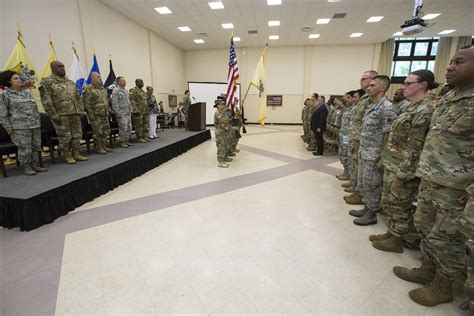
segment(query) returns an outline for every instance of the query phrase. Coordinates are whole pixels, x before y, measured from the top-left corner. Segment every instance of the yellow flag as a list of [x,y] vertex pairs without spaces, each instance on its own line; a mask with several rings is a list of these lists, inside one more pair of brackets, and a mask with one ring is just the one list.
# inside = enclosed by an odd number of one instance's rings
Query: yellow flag
[[267,114],[267,102],[265,82],[264,56],[265,50],[263,48],[260,59],[255,70],[253,78],[250,83],[253,86],[259,90],[259,97],[258,106],[259,112],[258,117],[258,121],[263,127]]
[[26,49],[24,42],[23,37],[19,29],[18,32],[17,42],[9,58],[2,69],[7,70],[12,70],[18,73],[24,84],[24,88],[30,88],[40,111],[42,110],[42,106],[38,89],[36,73],[36,69],[33,62],[31,57]]
[[50,54],[47,61],[45,65],[41,76],[40,79],[48,77],[52,74],[50,64],[52,61],[56,61],[57,59],[57,57],[54,46],[51,40],[51,38],[49,42],[50,50]]

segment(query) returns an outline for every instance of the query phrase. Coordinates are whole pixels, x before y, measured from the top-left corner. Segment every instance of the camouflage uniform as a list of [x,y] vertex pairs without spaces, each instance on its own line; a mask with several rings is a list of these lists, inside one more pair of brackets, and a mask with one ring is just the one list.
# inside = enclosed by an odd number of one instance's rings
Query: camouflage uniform
[[305,104],[302,110],[302,116],[301,118],[303,126],[303,131],[304,133],[302,139],[305,141],[307,141],[309,136],[309,133],[306,122],[307,110],[308,112],[309,105]]
[[52,75],[42,80],[40,88],[41,101],[46,112],[51,116],[51,120],[55,128],[58,138],[59,146],[67,155],[70,150],[79,151],[80,147],[80,142],[82,138],[81,116],[84,112],[84,108],[78,91],[75,84],[72,80],[52,74]]
[[[424,256],[432,258],[437,264],[439,271],[453,280],[455,274],[465,267],[465,258],[464,243],[468,238],[457,229],[457,220],[465,209],[457,200],[474,181],[474,88],[461,91],[456,89],[452,90],[435,110],[431,120],[431,124],[420,159],[416,175],[422,179],[418,196],[418,205],[415,215],[415,225],[424,238],[420,245]],[[473,217],[467,217],[471,222]]]
[[[414,226],[413,217],[415,209],[413,206],[418,190],[420,179],[415,174],[419,159],[430,123],[431,117],[433,113],[433,102],[431,98],[425,96],[425,98],[410,106],[396,119],[392,125],[387,143],[382,155],[384,170],[384,180],[383,187],[384,191],[382,199],[383,207],[389,216],[387,223],[388,229],[392,235],[403,238],[410,243],[414,243],[421,238],[416,231]],[[400,185],[396,188],[390,188],[390,182],[395,178],[400,181]]]
[[[113,91],[111,95],[111,99],[112,109],[117,116],[118,127],[119,131],[119,138],[121,142],[128,142],[130,138],[132,129],[131,118],[131,114],[132,108],[129,99],[129,95],[128,91],[117,86]],[[117,114],[121,115],[120,119]]]
[[136,87],[129,90],[129,98],[132,109],[132,120],[136,135],[137,139],[146,139],[148,135],[148,108],[146,100],[146,93],[143,89]]
[[349,145],[349,131],[351,126],[352,120],[356,107],[356,106],[352,105],[345,110],[341,117],[341,125],[339,133],[339,143],[338,152],[341,163],[344,167],[344,169],[347,174],[350,174],[350,156],[348,151]]
[[93,132],[94,141],[97,145],[105,148],[110,133],[109,114],[109,109],[107,93],[106,89],[102,85],[96,86],[92,84],[85,87],[83,91],[83,101]]
[[468,250],[467,265],[467,279],[464,286],[467,298],[469,302],[471,313],[474,313],[474,182],[466,190],[469,195],[469,199],[467,203],[463,212],[458,220],[458,228],[468,240],[466,243],[466,246]]
[[189,115],[189,108],[191,104],[191,99],[187,96],[186,95],[183,99],[183,105],[185,120],[185,128],[188,129]]
[[360,137],[358,172],[358,186],[362,193],[364,203],[369,211],[376,212],[380,210],[380,203],[382,191],[382,186],[383,172],[375,169],[375,164],[380,160],[383,147],[384,134],[389,133],[392,123],[397,116],[390,102],[384,97],[377,102],[369,105],[363,119]]
[[351,127],[349,131],[349,141],[350,139],[348,151],[351,156],[351,179],[352,185],[355,190],[360,192],[358,185],[358,155],[360,143],[360,136],[362,125],[362,121],[364,117],[367,108],[371,101],[368,95],[364,95],[355,107],[355,108],[351,123]]
[[308,109],[307,114],[306,121],[307,119],[307,126],[309,134],[308,141],[308,150],[312,150],[312,151],[316,150],[316,140],[314,132],[311,129],[311,122],[313,114],[314,114],[318,107],[317,105],[310,105]]
[[224,164],[227,152],[227,144],[228,136],[231,130],[232,130],[230,122],[228,116],[224,110],[217,110],[214,116],[215,134],[216,138],[217,152],[217,161]]
[[239,130],[235,131],[234,132],[235,136],[231,146],[231,150],[233,151],[238,148],[237,147],[239,141],[241,137],[242,137],[240,133],[240,129],[243,125],[241,116],[237,113],[235,113],[235,114],[232,125],[239,128]]
[[399,115],[403,112],[404,112],[407,107],[409,106],[410,102],[406,100],[402,100],[402,101],[395,103],[393,103],[393,106],[397,114]]
[[[227,156],[232,155],[232,147],[234,143],[236,137],[234,129],[230,129],[228,133],[227,138],[225,142],[226,146],[226,154]],[[232,110],[226,108],[225,111],[224,111],[228,118],[228,120],[232,127],[233,115]]]
[[5,129],[10,136],[12,141],[18,148],[18,161],[23,165],[27,165],[38,161],[36,153],[41,150],[41,142],[40,119],[35,100],[30,90],[26,90],[16,91],[6,87],[0,94],[0,123]]

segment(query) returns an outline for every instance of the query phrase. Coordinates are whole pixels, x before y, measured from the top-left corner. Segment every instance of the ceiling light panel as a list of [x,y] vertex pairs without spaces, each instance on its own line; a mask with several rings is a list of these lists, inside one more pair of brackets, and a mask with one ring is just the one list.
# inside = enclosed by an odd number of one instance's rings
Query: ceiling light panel
[[192,30],[187,26],[181,26],[177,28],[182,32],[188,32]]
[[444,30],[440,32],[437,34],[444,35],[449,34],[454,32],[457,30]]
[[170,14],[173,12],[167,7],[158,7],[154,9],[160,14]]
[[320,34],[310,34],[308,37],[308,38],[313,39],[319,38],[320,36]]
[[269,38],[271,40],[278,40],[279,39],[279,35],[270,35]]
[[431,14],[426,14],[426,15],[421,18],[425,20],[430,20],[435,18],[439,16],[440,15],[442,14],[439,13],[429,13]]
[[275,26],[280,26],[280,21],[279,21],[273,20],[275,21],[268,21],[268,26],[272,27]]
[[211,9],[215,10],[220,9],[224,9],[224,6],[222,2],[218,1],[219,2],[209,2],[208,4]]
[[196,39],[193,41],[197,44],[202,44],[206,42],[202,39]]
[[329,23],[331,19],[329,18],[321,18],[317,20],[316,23],[317,24],[327,24]]
[[267,0],[267,5],[281,5],[282,1],[283,0]]
[[364,34],[362,33],[353,33],[349,36],[352,37],[360,37]]
[[224,29],[233,29],[234,27],[235,26],[231,23],[223,23],[222,26]]
[[369,23],[373,23],[381,21],[384,17],[382,16],[374,16],[370,17],[367,21]]
[[237,42],[241,41],[240,37],[233,37],[233,41],[236,42]]

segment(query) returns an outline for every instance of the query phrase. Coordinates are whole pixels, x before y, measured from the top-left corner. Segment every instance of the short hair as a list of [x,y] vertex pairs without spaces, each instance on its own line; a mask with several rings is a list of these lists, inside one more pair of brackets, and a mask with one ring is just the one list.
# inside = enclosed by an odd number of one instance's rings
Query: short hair
[[117,84],[118,83],[120,79],[124,79],[124,77],[122,76],[118,76],[116,79]]
[[377,75],[379,76],[375,76],[372,80],[376,80],[382,83],[382,86],[385,92],[386,91],[389,89],[390,85],[390,81],[391,81],[389,77],[385,75]]
[[345,93],[346,94],[347,94],[351,96],[352,97],[356,91],[354,90],[352,90]]
[[319,96],[319,94],[317,93],[313,93],[312,96],[313,97],[317,99]]
[[365,71],[364,73],[368,73],[369,74],[373,77],[372,79],[379,75],[377,71],[373,70],[367,70],[369,71]]
[[322,94],[321,96],[318,97],[322,99],[325,101],[325,98]]
[[184,94],[187,94],[189,91],[190,90],[185,90]]
[[356,90],[354,92],[354,96],[356,93],[360,96],[358,97],[361,97],[365,95],[365,90],[361,89]]
[[146,89],[149,90],[154,88],[151,86],[147,86]]
[[143,80],[139,78],[137,79],[135,79],[135,84],[136,84],[141,81],[142,83],[143,81]]
[[10,81],[12,77],[16,74],[19,74],[16,72],[11,70],[7,70],[0,73],[0,85],[4,86],[9,88],[11,85]]

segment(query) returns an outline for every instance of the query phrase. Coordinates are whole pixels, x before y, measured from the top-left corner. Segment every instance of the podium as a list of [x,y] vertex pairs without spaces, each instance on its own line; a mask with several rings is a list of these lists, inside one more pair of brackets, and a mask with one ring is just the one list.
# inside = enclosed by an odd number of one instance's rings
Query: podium
[[206,127],[205,122],[206,124],[206,103],[204,102],[199,102],[197,103],[192,104],[189,106],[188,121],[188,129],[191,131],[200,131],[205,130]]

